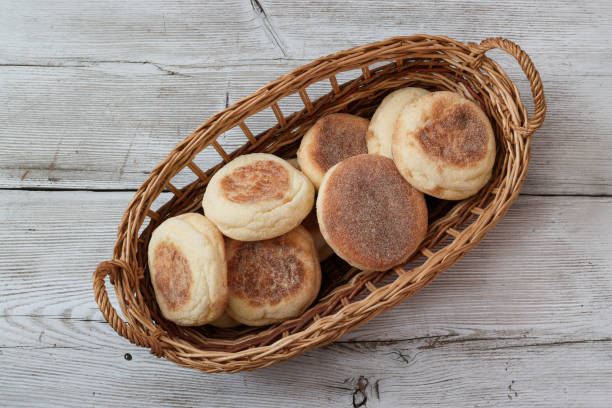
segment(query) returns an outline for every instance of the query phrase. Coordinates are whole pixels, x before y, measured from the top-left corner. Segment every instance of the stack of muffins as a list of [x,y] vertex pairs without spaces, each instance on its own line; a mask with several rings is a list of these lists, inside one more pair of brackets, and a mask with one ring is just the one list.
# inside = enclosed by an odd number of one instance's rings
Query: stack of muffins
[[428,213],[424,193],[445,200],[461,200],[477,193],[491,177],[496,151],[494,135],[490,122],[479,106],[457,94],[445,91],[433,92],[417,88],[403,88],[391,93],[383,100],[370,121],[354,115],[338,113],[321,117],[304,136],[295,159],[287,161],[271,154],[257,153],[239,156],[219,170],[210,180],[203,198],[203,214],[191,213],[167,219],[154,231],[148,247],[149,270],[157,301],[164,317],[180,325],[195,326],[207,324],[225,328],[240,325],[262,326],[298,317],[313,303],[321,286],[320,262],[334,253],[354,267],[368,271],[384,271],[404,263],[417,249],[427,233]]

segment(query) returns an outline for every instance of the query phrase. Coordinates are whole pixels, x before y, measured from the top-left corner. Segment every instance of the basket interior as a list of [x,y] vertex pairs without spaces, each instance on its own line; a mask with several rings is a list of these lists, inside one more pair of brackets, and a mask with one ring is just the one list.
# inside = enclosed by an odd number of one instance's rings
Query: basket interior
[[[207,181],[224,163],[241,154],[255,152],[268,152],[287,158],[294,157],[301,137],[321,115],[338,112],[353,113],[369,119],[382,99],[393,90],[407,86],[415,86],[433,90],[448,90],[459,93],[479,104],[490,118],[497,140],[497,158],[492,179],[477,195],[463,201],[453,202],[426,197],[430,216],[428,233],[419,250],[403,268],[407,270],[419,265],[465,228],[478,213],[473,208],[485,208],[504,178],[507,145],[497,119],[504,108],[495,104],[495,98],[490,98],[488,87],[482,87],[482,78],[477,78],[468,71],[459,69],[446,59],[416,58],[403,60],[383,61],[341,73],[303,88],[271,105],[272,120],[268,114],[268,128],[256,134],[249,129],[247,123],[252,122],[258,114],[241,122],[229,131],[241,131],[245,136],[246,144],[230,152],[216,141],[211,144],[220,154],[220,163],[208,170],[202,170],[192,160],[182,171],[191,171],[195,180],[181,188],[169,183],[165,188],[174,196],[158,209],[148,211],[149,221],[140,235],[136,255],[139,265],[145,272],[139,283],[139,290],[155,324],[175,339],[181,339],[201,350],[236,352],[249,348],[268,345],[283,337],[303,329],[322,317],[336,313],[348,302],[359,300],[377,288],[398,278],[398,268],[385,272],[364,272],[355,270],[335,255],[322,263],[323,280],[318,298],[300,318],[265,327],[240,327],[233,329],[220,329],[207,325],[199,327],[180,327],[162,318],[156,302],[148,273],[147,248],[152,231],[167,218],[187,212],[202,212],[201,202]],[[292,114],[281,111],[281,106],[295,108]],[[323,95],[315,99],[309,93]],[[199,152],[208,146],[202,145]]]

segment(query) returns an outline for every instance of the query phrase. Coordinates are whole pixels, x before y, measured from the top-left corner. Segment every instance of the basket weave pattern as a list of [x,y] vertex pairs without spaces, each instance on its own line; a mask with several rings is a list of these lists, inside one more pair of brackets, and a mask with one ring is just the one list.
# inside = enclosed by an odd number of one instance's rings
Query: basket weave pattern
[[[154,170],[135,194],[120,223],[113,260],[101,262],[93,276],[95,298],[105,318],[120,335],[160,356],[184,366],[207,372],[233,372],[261,368],[293,357],[315,347],[329,343],[413,295],[479,243],[487,233],[505,214],[518,195],[527,171],[530,152],[530,137],[544,122],[546,104],[540,77],[526,53],[510,41],[499,38],[488,39],[479,44],[466,44],[441,36],[416,35],[409,37],[397,37],[343,51],[318,59],[279,78],[213,116],[177,145]],[[498,148],[493,178],[477,195],[459,202],[439,202],[432,208],[428,233],[418,252],[408,264],[383,273],[357,271],[335,258],[323,264],[324,285],[317,301],[299,318],[263,328],[217,329],[210,327],[180,327],[163,319],[156,303],[147,268],[147,246],[153,229],[169,217],[192,211],[201,211],[201,199],[209,179],[220,167],[238,155],[253,152],[269,152],[288,158],[295,154],[301,137],[318,118],[328,113],[347,112],[369,117],[386,94],[404,85],[457,92],[478,103],[489,116],[496,136]],[[498,47],[515,57],[530,82],[535,109],[529,118],[516,87],[497,63],[485,56],[486,51]],[[276,125],[255,136],[244,120],[270,107],[278,121]],[[229,154],[215,139],[238,126],[249,142]],[[193,162],[197,155],[208,146],[213,146],[223,160],[212,169],[202,170]],[[287,115],[281,111],[278,101],[291,95],[299,95],[305,108]],[[186,167],[194,173],[195,181],[181,189],[173,185],[171,180]],[[330,93],[311,101],[307,87],[322,81],[329,83]],[[114,287],[122,317],[110,303],[105,279],[107,275]],[[163,190],[173,193],[173,197],[155,212],[150,208]],[[339,84],[336,74],[361,69],[359,77]],[[139,236],[140,229],[148,218],[149,222]]]

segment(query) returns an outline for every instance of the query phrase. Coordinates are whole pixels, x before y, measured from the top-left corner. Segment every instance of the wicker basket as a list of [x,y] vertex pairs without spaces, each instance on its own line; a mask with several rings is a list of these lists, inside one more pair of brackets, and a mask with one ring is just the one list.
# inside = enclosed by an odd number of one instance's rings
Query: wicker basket
[[[409,37],[398,37],[358,47],[318,59],[279,78],[213,116],[173,149],[136,192],[121,221],[113,260],[101,263],[93,275],[95,298],[105,318],[118,333],[137,345],[149,348],[155,355],[201,371],[229,373],[260,368],[291,358],[315,347],[329,343],[403,301],[421,289],[480,242],[491,228],[502,218],[517,196],[526,175],[530,152],[530,136],[544,121],[546,106],[540,77],[528,56],[516,44],[501,38],[488,39],[479,44],[466,44],[441,36],[416,35]],[[180,327],[162,318],[155,300],[147,268],[147,246],[153,230],[166,218],[187,212],[201,211],[201,200],[208,181],[215,171],[238,155],[253,152],[270,152],[287,158],[293,156],[305,131],[322,115],[335,112],[347,112],[369,117],[386,94],[402,86],[416,86],[436,90],[451,90],[479,103],[491,119],[497,140],[498,150],[493,179],[475,196],[459,202],[429,200],[430,224],[427,236],[416,255],[406,265],[383,273],[357,271],[335,257],[323,263],[324,282],[317,301],[299,318],[263,328],[216,329],[211,327]],[[529,118],[515,85],[498,64],[485,56],[485,52],[494,48],[502,49],[516,58],[530,82],[535,106],[535,113]],[[270,107],[278,122],[269,129],[255,136],[247,126],[244,120]],[[215,138],[234,128],[240,129],[249,141],[234,152],[226,152]],[[193,162],[196,156],[211,144],[223,160],[214,167],[204,171]],[[300,97],[304,108],[291,114],[282,113],[277,102],[291,95]],[[177,188],[170,181],[186,167],[193,173],[195,181],[183,188]],[[322,81],[328,84],[330,92],[314,101],[309,98],[308,87]],[[107,275],[114,287],[122,316],[111,305],[105,285]],[[156,212],[150,208],[162,191],[170,191],[174,196]],[[342,83],[338,82],[336,74],[360,69],[358,78]],[[138,235],[148,217],[148,226]]]

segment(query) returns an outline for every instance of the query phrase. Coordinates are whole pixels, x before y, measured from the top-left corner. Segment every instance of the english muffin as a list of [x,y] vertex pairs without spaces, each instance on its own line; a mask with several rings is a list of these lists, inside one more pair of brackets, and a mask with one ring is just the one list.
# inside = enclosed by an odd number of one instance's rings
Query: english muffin
[[372,271],[384,271],[405,262],[424,239],[427,229],[428,214],[424,195],[413,187],[401,176],[392,160],[383,156],[365,154],[349,158],[332,167],[326,174],[321,185],[316,205],[317,216],[323,237],[336,254],[356,268]]
[[411,184],[424,193],[446,200],[459,200],[473,195],[479,191],[491,177],[496,153],[496,145],[492,127],[487,117],[478,105],[455,93],[443,91],[428,94],[419,98],[417,102],[405,106],[398,118],[393,136],[392,150],[393,158],[400,172]]
[[203,198],[204,214],[228,237],[243,241],[251,241],[274,238],[281,235],[298,226],[314,206],[314,187],[307,177],[284,160],[274,155],[262,153],[254,153],[240,156],[223,167],[211,178]]
[[150,275],[158,305],[164,317],[180,325],[191,326],[201,325],[217,319],[225,310],[228,300],[227,271],[223,236],[212,222],[200,214],[190,213],[167,219],[154,230],[148,248],[148,260]]
[[406,105],[415,101],[420,97],[429,93],[427,90],[413,87],[407,87],[392,92],[385,97],[375,112],[369,124],[366,138],[368,153],[382,155],[392,159],[392,138],[396,122],[399,115],[402,110]]
[[312,237],[301,225],[286,234],[273,239],[258,241],[246,242],[228,239],[226,243],[226,253],[228,264],[228,276],[229,298],[227,314],[240,323],[253,326],[260,326],[279,322],[296,317],[304,312],[317,296],[321,281],[321,271]]
[[297,155],[298,162],[302,172],[307,175],[318,190],[322,179],[327,170],[337,163],[349,157],[368,152],[365,138],[368,127],[369,121],[358,116],[342,113],[337,113],[322,117],[308,130],[302,139]]
[[302,224],[311,235],[313,238],[314,243],[317,250],[318,256],[319,261],[321,262],[333,255],[333,251],[325,241],[320,231],[316,214],[316,210],[314,208],[304,220]]
[[229,316],[225,311],[222,315],[215,320],[209,323],[211,325],[220,328],[231,328],[236,327],[240,325],[241,324]]
[[286,161],[298,170],[300,170],[299,164],[297,158],[298,157],[294,157],[286,160]]

